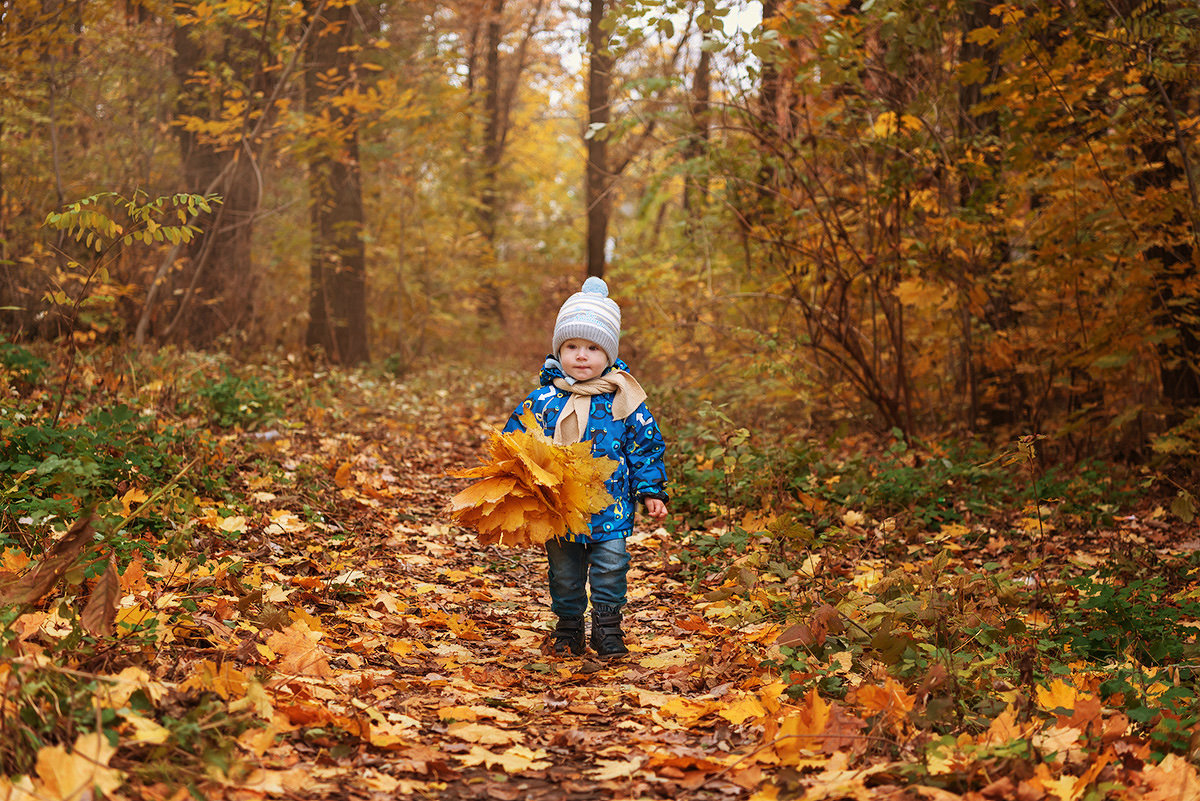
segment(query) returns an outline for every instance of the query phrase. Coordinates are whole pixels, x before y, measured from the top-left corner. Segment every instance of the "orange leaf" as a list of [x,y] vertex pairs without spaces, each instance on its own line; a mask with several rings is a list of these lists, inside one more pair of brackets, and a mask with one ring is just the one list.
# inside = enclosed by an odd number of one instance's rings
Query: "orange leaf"
[[882,714],[889,720],[896,722],[902,721],[913,708],[915,699],[889,676],[883,686],[865,685],[858,688],[855,693],[855,699],[864,710],[873,715]]
[[1200,775],[1195,767],[1185,759],[1175,754],[1168,754],[1158,765],[1144,768],[1143,774],[1151,788],[1150,792],[1142,796],[1144,801],[1200,801]]
[[333,673],[326,656],[317,646],[317,640],[321,637],[321,633],[312,631],[307,625],[297,622],[279,632],[274,633],[267,641],[266,645],[280,657],[279,671],[299,675],[327,678],[332,677]]

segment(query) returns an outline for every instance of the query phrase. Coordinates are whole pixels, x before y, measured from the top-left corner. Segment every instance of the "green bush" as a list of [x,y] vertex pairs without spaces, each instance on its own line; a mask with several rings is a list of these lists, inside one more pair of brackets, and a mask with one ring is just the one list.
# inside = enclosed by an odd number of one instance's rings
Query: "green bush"
[[112,709],[97,710],[92,702],[97,689],[95,679],[83,679],[69,672],[48,664],[21,672],[17,681],[10,680],[6,693],[15,713],[14,722],[0,747],[0,769],[7,775],[27,774],[33,771],[39,749],[49,745],[72,743],[81,734],[94,730],[97,724],[116,735],[116,716]]
[[1060,513],[1094,524],[1109,522],[1115,512],[1136,498],[1134,489],[1124,485],[1111,467],[1095,462],[1053,466],[1033,476],[1022,461],[996,458],[995,452],[979,441],[910,444],[897,436],[883,452],[839,454],[832,444],[825,446],[803,441],[763,444],[749,429],[737,428],[719,409],[702,408],[697,420],[676,430],[670,453],[674,511],[681,513],[686,528],[700,527],[716,519],[731,529],[740,518],[739,509],[798,508],[802,523],[819,532],[840,524],[842,513],[853,510],[875,519],[898,517],[932,532],[947,524],[980,519],[1000,509],[1019,508],[1035,501],[1053,503]]
[[254,375],[244,377],[234,374],[227,366],[223,368],[223,378],[218,381],[203,381],[190,390],[197,400],[181,399],[180,411],[185,414],[203,414],[211,424],[221,428],[238,428],[253,430],[273,422],[280,415],[283,404],[265,381]]
[[155,418],[140,416],[136,410],[121,403],[89,414],[79,424],[56,427],[43,424],[26,425],[19,415],[0,417],[0,484],[4,509],[0,513],[0,547],[15,542],[15,532],[40,525],[53,518],[69,521],[81,507],[103,502],[121,494],[121,487],[145,483],[156,485],[170,480],[180,466],[184,446],[196,447],[179,428],[159,426]]
[[26,349],[12,343],[0,342],[0,367],[19,383],[26,385],[35,385],[40,381],[43,371],[49,367],[48,363],[36,356]]
[[1119,661],[1131,658],[1144,665],[1165,665],[1180,662],[1196,665],[1200,659],[1200,648],[1196,630],[1180,625],[1186,621],[1200,621],[1200,601],[1187,597],[1173,597],[1169,587],[1169,578],[1164,571],[1126,578],[1108,570],[1067,580],[1068,594],[1062,599],[1060,636],[1069,644],[1071,652],[1089,660],[1098,662]]

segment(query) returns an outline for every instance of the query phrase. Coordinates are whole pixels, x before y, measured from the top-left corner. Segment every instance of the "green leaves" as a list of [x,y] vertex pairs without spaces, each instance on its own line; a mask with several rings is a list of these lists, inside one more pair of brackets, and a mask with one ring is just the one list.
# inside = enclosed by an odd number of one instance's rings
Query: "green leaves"
[[[164,241],[174,244],[190,242],[199,229],[189,222],[201,214],[211,213],[213,205],[222,201],[218,196],[181,193],[143,202],[139,192],[130,200],[114,192],[101,192],[66,205],[61,211],[48,213],[44,222],[45,227],[65,232],[89,248],[100,252],[118,242],[129,245],[139,242],[147,245]],[[161,220],[172,212],[179,221],[179,225],[166,225]],[[123,224],[114,219],[118,214],[124,217]]]

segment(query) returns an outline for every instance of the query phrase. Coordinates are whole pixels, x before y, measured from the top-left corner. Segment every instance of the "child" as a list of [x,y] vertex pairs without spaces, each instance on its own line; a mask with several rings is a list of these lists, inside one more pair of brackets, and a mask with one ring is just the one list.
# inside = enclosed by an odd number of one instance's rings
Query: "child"
[[603,280],[592,276],[561,306],[553,332],[552,349],[540,373],[540,385],[514,412],[504,431],[524,430],[518,417],[530,409],[546,435],[561,445],[590,440],[593,456],[614,459],[618,466],[605,485],[615,502],[592,517],[590,534],[572,541],[557,539],[546,542],[552,610],[558,617],[551,648],[556,655],[583,654],[587,646],[584,624],[590,574],[592,610],[591,645],[602,658],[628,654],[621,629],[622,609],[626,599],[629,558],[625,540],[632,532],[635,504],[642,500],[650,517],[660,519],[667,515],[663,456],[665,447],[659,427],[645,405],[646,393],[627,371],[627,365],[617,358],[620,332],[620,311]]

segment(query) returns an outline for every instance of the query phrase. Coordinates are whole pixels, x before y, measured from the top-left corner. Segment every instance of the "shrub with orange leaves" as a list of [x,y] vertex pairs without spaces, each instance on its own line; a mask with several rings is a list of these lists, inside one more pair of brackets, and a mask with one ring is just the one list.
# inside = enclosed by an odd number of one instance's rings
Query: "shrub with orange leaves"
[[507,433],[494,432],[489,441],[489,460],[484,464],[451,475],[480,479],[453,497],[450,503],[450,513],[460,525],[476,530],[480,543],[524,547],[540,545],[551,539],[584,535],[588,532],[590,517],[614,502],[604,485],[618,465],[612,459],[592,456],[589,441],[564,446],[555,444],[543,433],[529,412],[521,419],[527,430]]

